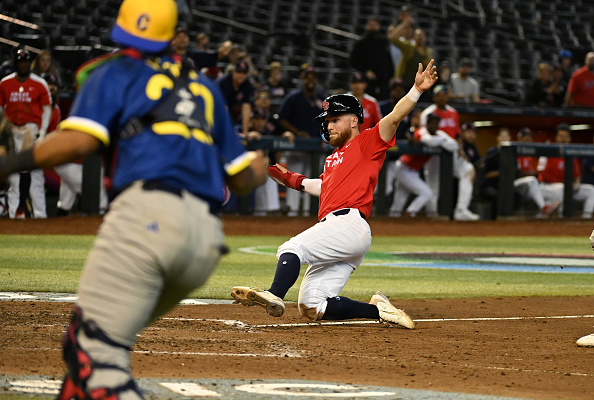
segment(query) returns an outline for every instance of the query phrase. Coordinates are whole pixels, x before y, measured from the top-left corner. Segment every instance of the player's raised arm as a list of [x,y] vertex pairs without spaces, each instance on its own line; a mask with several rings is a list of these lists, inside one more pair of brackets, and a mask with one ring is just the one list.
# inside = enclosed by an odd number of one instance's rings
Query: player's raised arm
[[379,123],[379,127],[380,135],[385,142],[390,142],[394,136],[397,128],[399,124],[404,118],[415,106],[421,94],[425,91],[432,87],[437,80],[437,74],[433,58],[427,66],[424,71],[421,63],[419,63],[414,85],[410,90],[408,94],[402,97],[391,112],[382,119]]

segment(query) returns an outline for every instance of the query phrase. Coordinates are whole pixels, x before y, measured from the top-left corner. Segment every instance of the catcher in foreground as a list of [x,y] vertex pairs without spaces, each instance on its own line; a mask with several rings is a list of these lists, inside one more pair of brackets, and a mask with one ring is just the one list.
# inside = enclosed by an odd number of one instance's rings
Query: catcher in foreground
[[424,71],[419,63],[414,86],[396,105],[393,111],[372,128],[360,132],[360,125],[364,119],[363,109],[357,98],[348,94],[331,95],[323,103],[323,112],[315,119],[321,121],[321,137],[336,149],[326,158],[323,172],[319,179],[309,179],[305,176],[288,170],[277,164],[268,168],[268,174],[278,183],[295,190],[304,191],[319,198],[319,222],[310,228],[281,245],[277,251],[278,262],[273,283],[269,290],[238,286],[232,289],[231,296],[244,305],[260,305],[272,316],[281,316],[285,309],[283,298],[298,279],[301,265],[308,265],[299,293],[298,305],[299,313],[311,321],[362,318],[375,319],[413,329],[415,325],[412,319],[403,311],[396,308],[382,292],[377,292],[367,304],[339,295],[351,275],[360,264],[371,245],[371,232],[367,220],[371,211],[374,191],[387,150],[394,145],[396,130],[401,120],[413,109],[422,92],[429,89],[438,80],[432,59]]

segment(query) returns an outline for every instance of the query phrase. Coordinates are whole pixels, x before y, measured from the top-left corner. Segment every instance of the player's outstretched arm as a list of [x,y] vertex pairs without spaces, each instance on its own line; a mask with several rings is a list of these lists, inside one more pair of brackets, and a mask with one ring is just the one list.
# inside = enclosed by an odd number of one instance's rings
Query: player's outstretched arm
[[395,135],[397,127],[404,118],[415,106],[421,94],[425,91],[432,87],[437,80],[437,74],[433,58],[424,70],[421,63],[419,63],[414,85],[406,96],[400,99],[392,111],[381,120],[379,124],[379,129],[380,135],[385,142],[390,142]]
[[268,167],[268,175],[277,183],[289,188],[300,191],[303,191],[314,196],[319,197],[321,192],[321,179],[309,179],[304,175],[294,172],[292,172],[283,166],[277,163],[277,164]]

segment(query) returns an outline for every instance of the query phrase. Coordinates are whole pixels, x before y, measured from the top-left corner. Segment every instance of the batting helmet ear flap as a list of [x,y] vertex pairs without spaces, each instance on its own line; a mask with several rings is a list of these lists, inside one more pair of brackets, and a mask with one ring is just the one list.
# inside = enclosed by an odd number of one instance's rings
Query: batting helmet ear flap
[[321,136],[323,141],[327,143],[329,143],[330,138],[330,134],[328,130],[328,123],[326,122],[322,122],[320,129]]

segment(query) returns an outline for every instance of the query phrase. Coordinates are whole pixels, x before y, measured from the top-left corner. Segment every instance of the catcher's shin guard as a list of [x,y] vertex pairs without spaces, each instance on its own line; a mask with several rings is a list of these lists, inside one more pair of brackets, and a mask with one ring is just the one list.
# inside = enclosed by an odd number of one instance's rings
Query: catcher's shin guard
[[144,398],[132,377],[122,385],[111,387],[100,387],[88,389],[88,382],[95,371],[108,369],[117,370],[130,374],[127,370],[118,365],[96,362],[80,345],[78,336],[81,331],[89,338],[100,341],[110,346],[124,349],[129,352],[128,347],[119,344],[110,339],[93,321],[82,321],[82,311],[79,307],[75,307],[71,322],[64,335],[63,342],[63,357],[68,367],[68,371],[56,400],[119,400],[123,392],[127,392],[125,398],[130,399],[140,399]]

